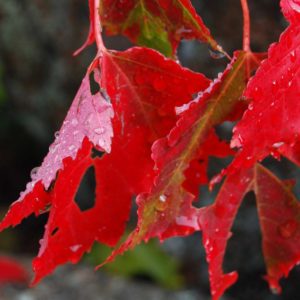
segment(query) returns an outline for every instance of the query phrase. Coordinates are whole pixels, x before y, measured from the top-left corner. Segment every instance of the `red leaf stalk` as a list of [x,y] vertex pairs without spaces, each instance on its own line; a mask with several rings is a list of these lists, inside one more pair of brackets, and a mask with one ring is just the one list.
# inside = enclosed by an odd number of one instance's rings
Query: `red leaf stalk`
[[101,54],[104,50],[105,52],[105,48],[102,37],[102,28],[100,18],[99,10],[100,4],[100,0],[94,0],[94,27],[95,25],[94,31],[96,43],[98,50],[98,52]]
[[251,51],[250,46],[250,17],[248,4],[247,0],[241,0],[241,4],[243,13],[243,23],[244,21],[243,28],[243,50],[248,52]]

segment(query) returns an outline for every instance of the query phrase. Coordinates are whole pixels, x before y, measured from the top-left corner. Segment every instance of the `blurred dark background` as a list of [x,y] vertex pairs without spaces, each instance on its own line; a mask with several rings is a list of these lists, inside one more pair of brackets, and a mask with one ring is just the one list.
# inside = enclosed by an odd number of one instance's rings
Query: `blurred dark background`
[[[1,215],[5,213],[9,204],[16,200],[30,178],[30,171],[41,163],[53,138],[54,132],[58,130],[63,119],[89,64],[95,53],[95,47],[90,47],[79,56],[74,58],[72,54],[85,40],[89,27],[87,1],[77,0],[1,0],[0,6],[0,180]],[[146,284],[148,288],[143,288],[140,292],[145,299],[176,299],[180,300],[209,299],[209,289],[207,268],[200,234],[183,239],[175,238],[168,241],[160,248],[154,243],[149,246],[150,250],[139,250],[136,254],[139,258],[128,258],[127,266],[134,261],[140,261],[135,272],[130,271],[123,273],[117,269],[126,270],[126,262],[121,261],[106,275],[90,275],[89,280],[97,281],[100,287],[103,282],[107,283],[122,275],[132,278],[124,284],[124,290],[134,288],[136,284]],[[287,280],[283,281],[284,293],[280,296],[272,295],[262,277],[265,273],[261,251],[261,239],[253,194],[250,194],[242,206],[236,220],[226,256],[225,271],[238,269],[240,275],[238,283],[227,292],[223,299],[255,300],[294,300],[300,297],[300,270],[296,267]],[[242,15],[239,0],[197,0],[192,1],[216,39],[229,54],[242,47]],[[269,44],[277,40],[280,34],[287,25],[282,17],[279,7],[279,0],[249,0],[252,25],[251,44],[253,51],[266,51]],[[22,258],[36,255],[47,216],[43,215],[38,219],[30,218],[16,229],[3,232],[0,237],[0,250]],[[184,41],[180,44],[178,55],[182,64],[190,69],[201,72],[212,78],[226,67],[226,59],[212,59],[206,45],[196,41]],[[288,162],[281,164],[269,158],[265,163],[282,176],[288,178],[297,176],[299,172]],[[108,48],[123,50],[131,45],[125,37],[105,37],[105,42]],[[105,290],[106,299],[132,299],[134,293],[126,294],[120,287],[120,293],[116,297],[113,290],[117,288],[113,283],[111,289]],[[50,293],[55,281],[55,276],[68,276],[70,270],[66,269],[40,285]],[[102,249],[95,249],[87,261],[95,262],[106,251]],[[87,291],[82,296],[61,298],[63,291],[50,299],[91,299]],[[92,195],[92,184],[87,181],[82,188],[85,194]],[[222,168],[222,162],[212,161],[211,169],[213,173]],[[77,285],[89,287],[84,276],[80,275]],[[31,298],[23,299],[45,299],[40,288],[40,296],[35,296],[34,291],[30,292]],[[179,288],[178,292],[169,292],[165,290],[166,285],[172,288]],[[93,289],[94,299],[102,299],[98,291]],[[147,263],[147,259],[156,262],[156,270]],[[12,288],[10,298],[2,299],[17,299]],[[20,295],[29,292],[21,289],[15,293]],[[210,202],[211,196],[204,190],[204,195]],[[72,290],[59,283],[61,290]],[[170,254],[172,261],[164,253]],[[72,273],[79,269],[72,268]]]

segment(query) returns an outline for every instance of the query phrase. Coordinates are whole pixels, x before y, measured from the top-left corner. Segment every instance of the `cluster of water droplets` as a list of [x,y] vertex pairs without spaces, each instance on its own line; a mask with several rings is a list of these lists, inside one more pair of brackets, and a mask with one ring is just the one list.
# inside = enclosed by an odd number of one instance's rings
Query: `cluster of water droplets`
[[75,158],[78,151],[81,147],[84,137],[87,137],[99,150],[109,152],[111,151],[111,139],[113,135],[111,120],[113,116],[113,111],[110,103],[99,92],[95,95],[91,95],[88,78],[86,77],[83,81],[81,86],[70,108],[66,118],[60,130],[54,133],[55,141],[49,146],[49,152],[45,158],[41,166],[32,169],[31,174],[32,181],[27,185],[25,192],[21,193],[21,198],[33,189],[35,183],[41,179],[46,189],[48,189],[52,181],[55,179],[57,171],[63,168],[63,159],[67,157]]
[[197,93],[195,99],[194,99],[187,103],[177,107],[175,107],[175,111],[177,115],[179,115],[186,111],[190,108],[192,104],[197,103],[198,103],[203,99],[211,94],[216,85],[220,84],[222,80],[223,73],[219,72],[217,78],[214,79],[204,91],[201,91]]

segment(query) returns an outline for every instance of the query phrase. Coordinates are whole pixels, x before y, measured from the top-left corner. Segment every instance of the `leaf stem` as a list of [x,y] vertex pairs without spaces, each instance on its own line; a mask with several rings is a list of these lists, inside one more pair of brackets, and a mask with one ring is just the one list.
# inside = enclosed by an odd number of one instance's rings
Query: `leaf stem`
[[248,52],[251,51],[250,46],[250,17],[248,4],[247,0],[241,0],[241,4],[243,13],[243,23],[244,21],[243,28],[243,50]]
[[98,49],[98,53],[100,54],[106,50],[106,49],[103,42],[102,35],[102,29],[99,12],[100,2],[100,0],[94,0],[94,31],[96,43]]

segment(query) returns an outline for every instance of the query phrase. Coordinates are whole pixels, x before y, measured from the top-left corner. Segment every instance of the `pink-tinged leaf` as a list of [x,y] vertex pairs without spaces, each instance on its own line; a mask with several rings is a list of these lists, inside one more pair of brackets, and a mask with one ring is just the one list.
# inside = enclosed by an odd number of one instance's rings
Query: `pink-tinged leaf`
[[70,261],[74,262],[79,260],[84,252],[89,250],[95,240],[100,241],[104,239],[102,235],[102,223],[99,224],[99,213],[97,209],[81,212],[74,199],[81,180],[88,168],[93,166],[94,160],[91,154],[92,147],[99,150],[110,152],[111,148],[112,128],[111,120],[113,113],[111,105],[99,92],[94,95],[90,93],[89,77],[86,75],[65,119],[60,131],[56,134],[55,142],[50,146],[49,151],[40,168],[32,174],[32,182],[28,184],[25,192],[21,193],[20,199],[14,203],[0,225],[1,230],[10,226],[15,226],[32,213],[38,215],[50,209],[50,214],[38,257],[34,262],[34,268],[36,275],[34,283],[38,282],[41,278],[51,272],[57,265]]
[[300,262],[300,204],[291,191],[291,185],[283,182],[266,169],[258,164],[255,169],[255,181],[254,190],[256,194],[257,204],[260,223],[262,231],[263,252],[267,270],[267,276],[265,277],[273,291],[277,293],[281,293],[281,288],[278,281],[283,277],[287,277],[291,269]]
[[237,274],[235,271],[224,275],[222,267],[228,239],[231,237],[231,229],[239,207],[246,193],[251,189],[253,182],[253,173],[252,169],[241,169],[241,170],[228,176],[223,184],[213,205],[200,209],[199,214],[199,221],[201,229],[203,233],[203,243],[206,251],[206,255],[209,266],[209,275],[211,288],[212,300],[218,300],[222,296],[225,290],[237,281]]
[[300,18],[294,17],[300,13],[292,9],[294,5],[298,1],[287,0],[281,2],[286,15],[292,22],[291,24],[281,36],[279,42],[271,46],[268,52],[268,59],[263,61],[258,71],[249,83],[244,95],[252,101],[249,106],[242,119],[234,129],[234,134],[231,145],[235,147],[241,148],[240,152],[233,163],[232,167],[238,168],[249,166],[271,154],[276,157],[281,153],[285,155],[285,151],[292,152],[287,148],[291,148],[299,141],[300,125],[300,107],[299,103],[300,77]]
[[93,144],[95,148],[108,153],[111,151],[111,139],[113,135],[111,120],[113,116],[113,111],[110,103],[99,92],[94,95],[91,94],[88,74],[82,81],[81,86],[71,106],[59,132],[56,133],[56,138],[54,142],[49,148],[49,153],[45,158],[41,166],[36,172],[33,177],[33,183],[41,179],[46,189],[47,189],[55,178],[57,171],[61,169],[63,159],[67,157],[75,158],[79,148],[80,148],[84,138],[87,137]]
[[29,277],[27,272],[23,266],[19,263],[16,261],[12,259],[7,257],[1,256],[0,259],[0,285],[6,284],[9,283],[27,283]]
[[[105,89],[93,96],[90,92],[88,75],[84,80],[81,87],[75,98],[65,121],[40,169],[34,174],[33,189],[23,195],[21,199],[14,204],[3,221],[0,229],[15,225],[33,212],[37,215],[46,210],[51,210],[39,253],[33,264],[35,275],[34,284],[53,271],[56,266],[70,261],[74,263],[80,259],[85,251],[89,251],[95,240],[113,247],[123,234],[130,212],[132,197],[136,194],[147,189],[153,177],[153,162],[150,156],[151,145],[154,140],[167,132],[176,121],[174,106],[189,100],[198,89],[205,89],[210,81],[203,76],[183,68],[174,61],[168,60],[158,53],[148,49],[135,48],[123,53],[105,53],[101,65],[101,81],[110,96],[116,112],[113,122],[115,137],[111,146],[110,141],[112,135],[111,120],[113,114]],[[96,176],[96,199],[94,207],[82,212],[75,202],[76,192],[83,177],[89,168],[94,168]],[[98,158],[92,148],[111,153]],[[136,83],[137,77],[143,73],[146,78],[144,82]],[[44,174],[48,175],[46,168],[48,164],[51,169],[50,178],[43,179]],[[180,88],[172,88],[175,81]],[[160,78],[159,82],[154,80]]]

